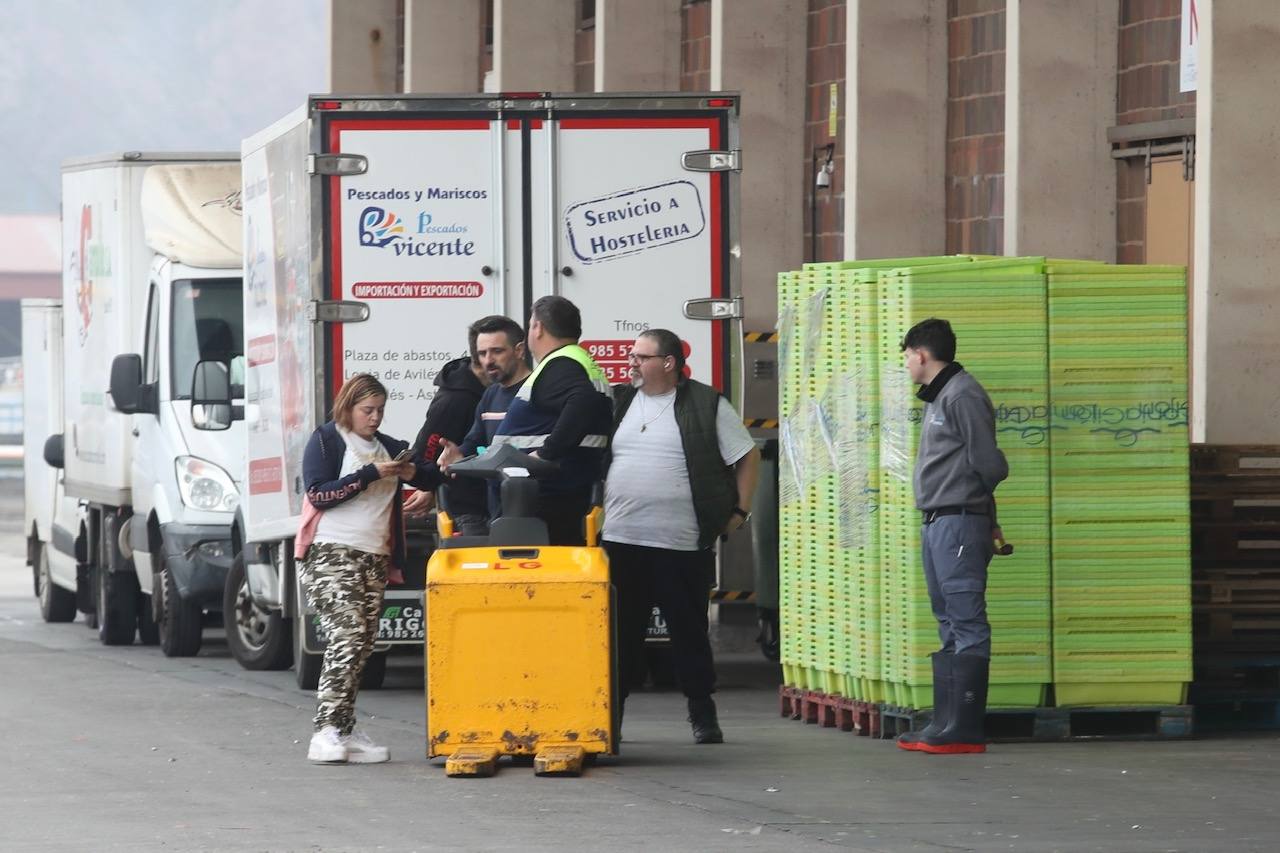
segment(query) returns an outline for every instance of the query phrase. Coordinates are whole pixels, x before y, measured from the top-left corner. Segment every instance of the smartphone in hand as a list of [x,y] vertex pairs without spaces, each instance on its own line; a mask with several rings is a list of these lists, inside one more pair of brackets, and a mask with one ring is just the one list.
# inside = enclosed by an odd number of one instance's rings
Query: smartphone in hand
[[398,462],[407,461],[411,460],[413,456],[413,452],[412,448],[407,448],[396,455],[393,461]]

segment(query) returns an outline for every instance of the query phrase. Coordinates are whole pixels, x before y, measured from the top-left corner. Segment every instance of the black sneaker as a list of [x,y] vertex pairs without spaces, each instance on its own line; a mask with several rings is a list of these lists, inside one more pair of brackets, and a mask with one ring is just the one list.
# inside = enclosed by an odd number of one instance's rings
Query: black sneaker
[[709,697],[695,699],[691,697],[688,701],[689,717],[695,742],[699,744],[714,744],[723,743],[723,734],[718,722],[716,706],[713,699]]

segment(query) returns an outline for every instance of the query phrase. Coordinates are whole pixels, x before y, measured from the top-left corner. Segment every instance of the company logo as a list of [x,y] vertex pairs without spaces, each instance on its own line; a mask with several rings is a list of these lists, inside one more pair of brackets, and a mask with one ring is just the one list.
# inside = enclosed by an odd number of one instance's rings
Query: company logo
[[[77,249],[70,261],[71,270],[76,282],[76,308],[81,322],[77,337],[82,347],[87,340],[94,316],[95,297],[99,300],[106,299],[110,292],[109,286],[100,285],[95,289],[95,281],[110,277],[112,273],[110,252],[102,241],[93,242],[95,217],[92,205],[83,205],[81,213]],[[108,304],[105,310],[111,311]]]
[[88,274],[88,243],[93,231],[92,216],[92,209],[90,205],[83,205],[81,215],[77,262],[78,269],[76,298],[80,319],[79,340],[82,346],[85,342],[93,317],[93,283]]
[[404,227],[399,217],[394,213],[375,206],[365,207],[360,216],[359,227],[359,245],[371,247],[384,247],[396,240],[403,239]]
[[417,234],[408,234],[403,219],[390,210],[371,206],[364,209],[360,216],[359,237],[361,246],[381,249],[390,248],[397,257],[428,257],[473,256],[476,251],[476,242],[457,235],[466,233],[467,227],[455,223],[434,225],[431,214],[424,211],[418,214]]

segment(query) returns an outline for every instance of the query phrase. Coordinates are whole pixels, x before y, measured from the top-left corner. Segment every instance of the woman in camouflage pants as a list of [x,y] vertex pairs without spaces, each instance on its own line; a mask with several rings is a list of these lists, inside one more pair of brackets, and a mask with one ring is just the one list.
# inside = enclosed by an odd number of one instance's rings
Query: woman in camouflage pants
[[398,574],[404,560],[401,480],[433,489],[432,471],[410,460],[396,461],[397,456],[408,449],[409,444],[379,433],[387,397],[386,388],[371,375],[359,374],[346,381],[334,401],[333,420],[319,427],[308,442],[302,462],[308,497],[294,552],[301,559],[300,580],[328,638],[317,693],[317,710],[307,758],[322,763],[374,763],[387,761],[390,754],[355,726],[355,705],[361,674],[374,646],[387,578]]

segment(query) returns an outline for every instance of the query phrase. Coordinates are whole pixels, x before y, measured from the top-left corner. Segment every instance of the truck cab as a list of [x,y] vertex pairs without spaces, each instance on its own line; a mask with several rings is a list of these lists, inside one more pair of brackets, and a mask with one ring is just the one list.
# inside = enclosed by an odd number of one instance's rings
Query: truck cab
[[198,364],[212,362],[226,365],[232,380],[232,396],[243,401],[242,281],[239,268],[200,268],[157,255],[152,262],[145,302],[142,352],[121,357],[113,367],[113,397],[117,370],[129,386],[137,376],[132,433],[135,439],[131,468],[133,511],[128,538],[140,590],[148,595],[164,652],[170,656],[193,655],[200,649],[205,611],[221,609],[223,585],[232,559],[231,527],[240,498],[240,483],[235,479],[245,452],[244,422],[210,417],[203,406],[192,404],[193,379]]

